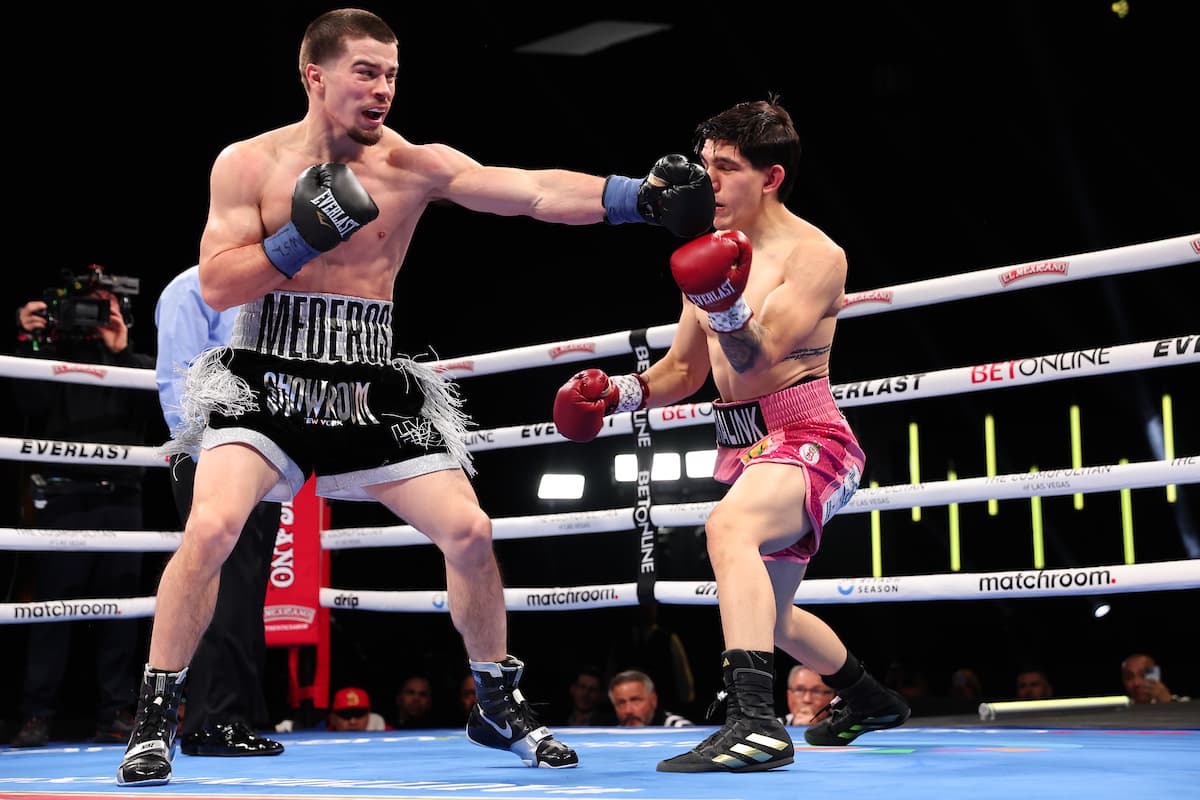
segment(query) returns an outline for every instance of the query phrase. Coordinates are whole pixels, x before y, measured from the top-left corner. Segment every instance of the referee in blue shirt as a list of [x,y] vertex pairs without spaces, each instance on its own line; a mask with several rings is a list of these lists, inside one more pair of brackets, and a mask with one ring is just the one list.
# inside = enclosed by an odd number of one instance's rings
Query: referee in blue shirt
[[[262,613],[273,551],[280,520],[281,504],[262,502],[250,516],[232,552],[222,567],[218,596],[213,617],[190,663],[185,690],[186,708],[180,733],[182,753],[197,756],[265,756],[283,753],[283,744],[258,735],[254,729],[269,724],[262,677],[266,658],[265,630]],[[162,412],[173,435],[182,425],[183,372],[196,356],[209,349],[228,344],[238,308],[218,312],[206,304],[201,296],[198,265],[178,274],[164,289],[155,307],[157,338],[156,378]],[[195,461],[187,455],[174,455],[171,464],[171,483],[181,523],[185,523],[191,507]]]

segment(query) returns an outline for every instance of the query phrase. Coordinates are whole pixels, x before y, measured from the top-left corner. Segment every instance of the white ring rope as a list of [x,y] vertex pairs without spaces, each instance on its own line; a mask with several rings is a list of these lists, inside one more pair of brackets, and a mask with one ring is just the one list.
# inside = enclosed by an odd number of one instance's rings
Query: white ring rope
[[[805,581],[797,592],[797,603],[831,603],[1051,596],[1197,588],[1200,584],[1200,560],[1008,572]],[[941,395],[1200,361],[1200,334],[1182,337],[843,384],[832,388],[841,407]],[[1200,257],[1200,233],[1109,250],[962,274],[846,295],[841,317],[854,317],[1046,284],[1194,262]],[[842,514],[988,500],[1071,494],[1200,482],[1200,455],[1169,460],[859,489]],[[702,525],[715,502],[493,519],[494,539],[513,539],[629,530],[640,525],[639,510],[656,526]],[[631,353],[631,331],[434,362],[449,377],[458,378]],[[67,531],[0,528],[0,548],[22,550],[64,549],[170,551],[178,548],[182,532]],[[110,462],[141,466],[168,466],[158,448],[0,438],[0,458],[28,461]],[[151,598],[74,599],[0,605],[0,623],[152,616],[155,599]],[[157,389],[152,371],[0,356],[0,375],[93,384],[98,381],[117,388]],[[637,583],[504,590],[510,610],[585,609],[638,604]],[[321,588],[322,607],[417,612],[448,611],[445,591],[364,591]],[[322,531],[322,549],[429,544],[429,540],[409,525]],[[470,450],[537,444],[539,438],[564,441],[549,423],[476,432]],[[654,598],[668,604],[716,604],[716,586],[712,581],[656,581]],[[661,429],[711,422],[710,402],[655,409],[647,416]],[[645,330],[648,347],[668,348],[676,325],[662,325]],[[634,432],[631,413],[609,416],[601,436]]]
[[[1182,590],[1200,587],[1200,564],[1195,559],[1141,564],[876,578],[810,579],[803,582],[794,597],[799,604],[843,604],[853,602],[909,602],[945,600],[973,600],[1102,595],[1136,592]],[[153,616],[155,597],[69,600],[0,604],[0,624],[143,617]],[[638,605],[637,583],[604,585],[504,589],[505,603],[509,611],[583,610]],[[319,594],[321,607],[391,612],[432,613],[449,611],[447,593],[439,590],[407,591],[352,590],[322,587]],[[654,598],[663,604],[690,605],[716,605],[718,598],[714,581],[659,581],[654,584]]]
[[[1047,355],[832,385],[831,391],[840,408],[981,391],[1005,387],[1163,367],[1200,362],[1200,334],[1186,334],[1178,337]],[[0,459],[86,463],[104,460],[114,464],[165,467],[168,461],[155,448],[123,445],[83,444],[59,441],[0,437]],[[473,452],[567,441],[550,421],[470,432],[467,448]],[[648,410],[647,417],[652,430],[661,430],[713,422],[711,402],[681,404]],[[598,437],[633,433],[633,416],[630,411],[607,416]]]
[[[851,318],[1056,283],[1165,267],[1200,261],[1200,232],[1167,239],[1041,261],[982,270],[847,294],[839,318]],[[627,331],[433,362],[452,379],[632,353]],[[94,383],[98,380],[114,387],[156,389],[152,371],[0,356],[0,376]],[[676,323],[648,328],[645,335],[650,348],[667,349],[677,327]]]
[[[860,488],[839,514],[848,514],[975,502],[1159,487],[1169,484],[1200,484],[1200,454],[1156,461],[1078,468],[1069,468],[964,479]],[[44,530],[0,527],[0,549],[32,551],[53,550],[127,551],[165,552],[176,549],[183,533],[162,531]],[[531,516],[493,518],[493,539],[498,540],[557,537],[589,533],[626,532],[641,524],[642,507],[632,507]],[[411,525],[344,527],[321,532],[321,547],[326,550],[429,545],[431,541]],[[650,523],[661,528],[703,525],[716,501],[652,505],[648,509]]]

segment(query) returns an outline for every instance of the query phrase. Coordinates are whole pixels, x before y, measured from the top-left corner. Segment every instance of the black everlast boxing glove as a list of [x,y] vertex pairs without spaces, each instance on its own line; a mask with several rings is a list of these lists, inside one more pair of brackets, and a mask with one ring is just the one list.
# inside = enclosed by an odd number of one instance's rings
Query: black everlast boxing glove
[[641,180],[614,175],[607,178],[602,197],[607,221],[612,224],[643,221],[665,227],[675,235],[684,238],[692,238],[706,232],[712,227],[715,204],[712,186],[706,171],[700,165],[690,162],[684,155],[672,154],[659,159],[645,179]]
[[348,166],[340,163],[324,163],[311,166],[300,175],[293,192],[291,218],[289,223],[266,239],[263,243],[268,259],[282,273],[290,279],[309,261],[345,241],[356,231],[378,217],[379,209]]

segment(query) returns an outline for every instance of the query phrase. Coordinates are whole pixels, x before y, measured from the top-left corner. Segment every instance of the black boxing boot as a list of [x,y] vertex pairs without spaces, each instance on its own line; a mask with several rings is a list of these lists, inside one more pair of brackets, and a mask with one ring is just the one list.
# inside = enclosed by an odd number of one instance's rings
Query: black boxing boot
[[153,669],[147,664],[144,673],[137,712],[134,722],[134,729],[117,774],[117,785],[141,786],[167,784],[171,777],[171,762],[174,756],[180,704],[187,667],[177,673]]
[[466,733],[469,740],[478,745],[514,752],[528,767],[568,768],[577,766],[579,761],[576,752],[559,741],[541,724],[518,688],[525,664],[510,655],[501,662],[469,661],[475,679],[477,702],[470,714],[466,727]]
[[726,721],[721,728],[691,751],[659,762],[657,772],[756,772],[784,766],[793,762],[794,746],[785,726],[776,717],[774,711],[774,681],[773,666],[774,654],[762,651],[728,650],[721,654],[725,689],[723,699],[726,705]]
[[880,684],[864,669],[860,677],[849,687],[836,690],[835,698],[813,717],[819,721],[805,730],[805,742],[815,746],[837,746],[848,745],[860,735],[874,731],[896,727],[904,723],[910,716],[910,707],[900,694]]

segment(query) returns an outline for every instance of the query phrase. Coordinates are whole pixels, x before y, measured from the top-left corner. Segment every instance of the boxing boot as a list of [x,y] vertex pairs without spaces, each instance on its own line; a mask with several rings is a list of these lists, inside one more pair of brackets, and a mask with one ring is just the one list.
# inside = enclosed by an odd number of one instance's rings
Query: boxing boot
[[902,696],[878,683],[870,674],[864,671],[861,677],[848,688],[839,690],[833,700],[813,717],[819,721],[805,730],[805,742],[815,746],[839,746],[849,744],[862,734],[895,727],[904,723],[910,717],[910,708]]
[[142,786],[169,783],[178,727],[179,709],[187,668],[177,672],[155,670],[146,664],[133,731],[117,775],[117,785]]
[[518,687],[524,668],[524,663],[510,655],[501,662],[469,661],[476,687],[477,701],[470,714],[466,727],[466,733],[469,740],[478,745],[514,752],[528,767],[567,768],[577,766],[579,761],[576,752],[556,739],[550,731],[540,723]]
[[774,696],[773,653],[759,651],[727,650],[722,655],[724,698],[726,712],[724,725],[691,751],[659,762],[657,772],[756,772],[780,767],[794,762],[794,745],[785,727],[776,717],[774,711]]

